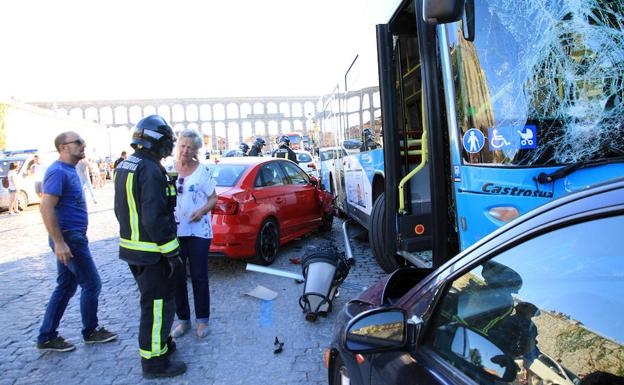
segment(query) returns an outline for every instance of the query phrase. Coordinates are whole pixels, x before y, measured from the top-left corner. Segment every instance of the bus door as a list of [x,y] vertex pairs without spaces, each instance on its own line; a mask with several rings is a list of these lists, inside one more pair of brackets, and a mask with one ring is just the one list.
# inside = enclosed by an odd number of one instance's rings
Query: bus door
[[[450,188],[448,159],[448,142],[446,126],[442,123],[445,112],[440,94],[439,67],[435,45],[434,29],[423,24],[420,11],[414,2],[405,1],[399,8],[388,24],[378,26],[378,49],[382,106],[384,113],[384,155],[386,176],[385,185],[385,212],[377,212],[381,205],[373,207],[372,222],[385,225],[386,235],[375,240],[372,245],[379,263],[387,272],[408,263],[424,269],[435,268],[448,259],[449,194]],[[374,219],[384,213],[391,213],[382,222]]]

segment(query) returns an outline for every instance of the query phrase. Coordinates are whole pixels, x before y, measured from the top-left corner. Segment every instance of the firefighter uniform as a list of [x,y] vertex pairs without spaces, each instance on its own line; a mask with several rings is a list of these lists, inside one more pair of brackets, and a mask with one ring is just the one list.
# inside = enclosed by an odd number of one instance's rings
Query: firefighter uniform
[[280,146],[279,148],[273,151],[272,156],[272,157],[288,159],[296,163],[298,163],[297,159],[296,154],[290,147],[284,146]]
[[176,189],[175,181],[166,174],[165,170],[153,153],[143,150],[138,151],[119,164],[115,173],[115,212],[120,228],[120,258],[128,263],[139,288],[141,312],[139,335],[140,355],[144,364],[156,363],[165,358],[172,343],[169,336],[173,322],[175,310],[174,297],[174,270],[177,266],[170,262],[177,259],[179,251],[174,214]]

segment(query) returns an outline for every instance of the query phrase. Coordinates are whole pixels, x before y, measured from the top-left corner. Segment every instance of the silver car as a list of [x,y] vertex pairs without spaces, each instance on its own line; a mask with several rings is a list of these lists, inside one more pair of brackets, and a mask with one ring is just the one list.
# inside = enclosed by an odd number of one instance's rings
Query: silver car
[[[36,193],[34,176],[29,174],[28,170],[32,163],[35,154],[27,153],[29,154],[17,154],[0,156],[0,177],[6,177],[8,173],[10,164],[14,162],[18,165],[17,171],[20,179],[18,195],[19,203],[19,207],[22,211],[30,204],[40,203],[40,198]],[[0,184],[0,208],[5,209],[9,207],[9,191]]]

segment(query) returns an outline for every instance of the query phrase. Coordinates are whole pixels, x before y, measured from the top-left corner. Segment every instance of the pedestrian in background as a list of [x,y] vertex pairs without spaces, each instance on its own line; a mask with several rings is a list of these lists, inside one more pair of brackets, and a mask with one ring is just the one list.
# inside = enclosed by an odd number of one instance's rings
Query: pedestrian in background
[[115,178],[115,214],[119,223],[120,233],[119,257],[128,263],[140,291],[139,351],[144,378],[172,377],[186,372],[186,364],[179,362],[171,361],[169,357],[176,348],[170,334],[175,312],[174,294],[175,288],[174,274],[181,266],[174,213],[175,205],[175,184],[169,179],[165,170],[159,161],[171,155],[175,141],[173,130],[163,118],[157,115],[151,115],[139,121],[133,132],[131,145],[136,151],[117,166]]
[[89,162],[85,159],[81,159],[76,166],[76,170],[79,177],[82,189],[88,191],[94,204],[97,204],[93,188],[91,184],[90,171]]
[[57,136],[54,143],[60,157],[46,171],[43,183],[43,196],[40,206],[40,211],[49,236],[49,244],[57,259],[57,285],[48,303],[37,341],[37,349],[44,351],[58,351],[62,352],[74,350],[75,346],[58,335],[57,329],[69,301],[76,291],[78,284],[81,288],[80,309],[83,326],[82,333],[85,343],[90,344],[109,342],[117,338],[117,335],[99,326],[97,314],[99,296],[101,288],[101,280],[89,249],[87,236],[88,216],[84,195],[75,166],[84,156],[85,142],[76,132],[64,132]]
[[217,197],[215,189],[216,183],[209,169],[198,161],[198,153],[203,143],[202,137],[196,130],[184,129],[179,136],[177,151],[177,158],[174,166],[178,176],[176,181],[177,187],[176,219],[178,223],[177,233],[180,245],[183,268],[176,273],[176,311],[179,321],[172,334],[174,338],[180,337],[191,329],[190,312],[188,296],[186,274],[186,265],[188,262],[191,277],[198,337],[203,338],[208,334],[208,324],[210,313],[210,300],[208,270],[208,255],[213,234],[211,224],[211,212],[217,201]]
[[114,170],[118,165],[118,164],[122,162],[126,159],[127,159],[127,153],[126,151],[122,151],[120,156],[119,158],[115,160],[113,167]]
[[9,195],[9,214],[12,215],[19,214],[19,200],[18,191],[20,186],[19,181],[18,166],[16,162],[11,162],[9,166],[9,170],[7,176],[8,181],[9,185],[8,187]]
[[103,186],[102,180],[100,176],[99,167],[97,163],[92,159],[88,160],[89,169],[89,173],[90,175],[93,188],[99,188]]
[[41,164],[40,159],[38,155],[34,155],[32,164],[29,169],[29,174],[34,177],[35,190],[36,194],[41,198],[43,195],[43,187],[42,189],[43,178],[45,174],[45,167]]

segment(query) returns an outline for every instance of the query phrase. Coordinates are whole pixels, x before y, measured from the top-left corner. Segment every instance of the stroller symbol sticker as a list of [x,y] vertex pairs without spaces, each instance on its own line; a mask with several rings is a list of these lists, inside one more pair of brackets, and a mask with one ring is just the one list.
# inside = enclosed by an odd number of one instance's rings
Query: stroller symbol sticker
[[519,130],[517,132],[520,137],[519,144],[520,144],[519,148],[522,149],[536,148],[537,146],[536,130],[536,126],[530,125],[525,126],[523,131]]

